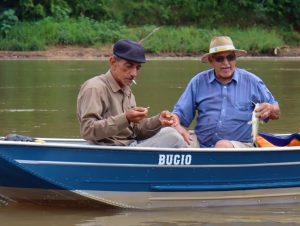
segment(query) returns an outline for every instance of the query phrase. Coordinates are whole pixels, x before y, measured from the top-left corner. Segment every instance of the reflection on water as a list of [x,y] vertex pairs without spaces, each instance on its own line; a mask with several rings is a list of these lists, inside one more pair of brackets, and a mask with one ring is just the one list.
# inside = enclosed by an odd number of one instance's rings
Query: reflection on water
[[0,212],[1,226],[3,221],[5,226],[42,226],[55,226],[78,225],[83,224],[88,222],[93,219],[97,216],[99,217],[104,216],[109,216],[113,215],[117,212],[112,209],[97,209],[99,210],[91,209],[73,209],[55,208],[51,208],[38,206],[22,205],[24,206],[16,205],[10,206],[0,207]]
[[29,225],[33,226],[40,225],[48,226],[53,225],[57,226],[60,225],[93,226],[114,226],[118,225],[127,226],[194,226],[198,225],[221,226],[232,226],[260,225],[264,226],[269,225],[300,225],[300,205],[292,204],[288,205],[278,205],[247,207],[229,207],[207,208],[164,209],[163,210],[147,211],[128,210],[118,209],[70,209],[27,206],[0,207],[0,216],[1,222],[5,222],[6,226],[21,225]]
[[300,223],[299,210],[299,206],[296,206],[294,210],[292,206],[267,206],[265,207],[245,207],[233,208],[229,207],[217,208],[181,209],[144,212],[138,211],[125,211],[113,216],[104,216],[96,217],[92,220],[79,225],[89,226],[96,225],[103,225],[107,226],[120,225],[149,226],[166,225],[166,226],[173,225],[179,226],[206,225],[258,225],[274,225],[284,223],[289,225]]
[[[10,133],[15,133],[38,137],[62,137],[79,138],[79,129],[76,117],[76,99],[81,84],[89,78],[107,70],[108,66],[107,61],[0,61],[0,137]],[[207,208],[189,209],[179,209],[155,211],[141,211],[114,209],[77,209],[47,208],[10,205],[0,202],[0,220],[7,225],[71,225],[92,226],[96,225],[107,226],[124,225],[151,226],[170,225],[179,226],[202,225],[277,225],[281,224],[292,225],[300,225],[300,205],[278,205],[270,206]],[[209,67],[195,60],[187,60],[177,61],[167,60],[165,61],[151,61],[144,65],[135,85],[132,88],[136,96],[138,106],[150,106],[149,114],[153,115],[164,109],[172,110],[173,106],[191,78],[197,73]],[[300,119],[299,90],[300,82],[299,61],[283,61],[267,60],[261,61],[241,60],[238,65],[256,74],[262,78],[279,102],[282,110],[282,116],[280,120],[265,124],[260,127],[262,131],[280,133],[299,132]]]

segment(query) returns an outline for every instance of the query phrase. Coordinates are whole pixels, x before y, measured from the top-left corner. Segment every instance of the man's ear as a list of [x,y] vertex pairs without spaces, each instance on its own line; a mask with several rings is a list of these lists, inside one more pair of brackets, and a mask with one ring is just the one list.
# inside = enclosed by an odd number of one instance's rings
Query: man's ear
[[209,56],[208,57],[208,62],[213,68],[213,60],[211,55]]
[[116,60],[117,59],[113,56],[112,55],[109,59],[109,60],[111,66],[115,64]]

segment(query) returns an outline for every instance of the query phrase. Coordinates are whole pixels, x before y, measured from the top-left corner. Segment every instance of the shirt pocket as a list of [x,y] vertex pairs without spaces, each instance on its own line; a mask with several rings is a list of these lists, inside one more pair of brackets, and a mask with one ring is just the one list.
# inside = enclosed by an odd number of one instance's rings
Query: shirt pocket
[[253,103],[248,101],[246,101],[236,100],[233,104],[233,106],[236,110],[241,111],[250,111],[252,112],[253,107]]
[[233,112],[231,112],[232,117],[236,120],[246,121],[250,121],[252,116],[253,106],[252,102],[248,102],[242,101],[237,100],[234,104],[233,102]]

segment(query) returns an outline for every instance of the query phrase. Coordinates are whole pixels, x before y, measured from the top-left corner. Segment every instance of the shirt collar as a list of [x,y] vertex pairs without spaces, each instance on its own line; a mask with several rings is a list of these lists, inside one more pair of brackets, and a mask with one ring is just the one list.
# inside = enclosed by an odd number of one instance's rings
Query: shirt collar
[[[217,82],[217,80],[214,73],[214,69],[210,69],[212,70],[209,70],[209,83],[211,83],[216,80]],[[240,75],[236,67],[234,73],[234,74],[232,78],[232,80],[234,80],[236,82],[240,81],[239,80]]]
[[121,88],[114,78],[110,70],[103,76],[106,76],[107,78],[108,83],[114,93],[115,92],[121,91],[128,95],[132,92],[131,91],[130,87],[126,86],[123,88]]
[[239,72],[238,72],[237,68],[235,68],[234,73],[232,80],[236,81],[236,83],[238,83],[240,76]]
[[215,80],[216,80],[214,73],[214,69],[210,69],[212,70],[209,70],[208,74],[209,78],[208,79],[209,83],[211,83]]

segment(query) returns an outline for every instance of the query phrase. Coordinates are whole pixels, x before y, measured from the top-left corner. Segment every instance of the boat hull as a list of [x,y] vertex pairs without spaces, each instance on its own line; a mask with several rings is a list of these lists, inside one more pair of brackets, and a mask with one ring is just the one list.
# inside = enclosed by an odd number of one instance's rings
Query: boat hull
[[193,207],[270,204],[277,203],[292,203],[299,202],[300,188],[300,147],[274,148],[228,149],[188,149],[109,147],[89,145],[80,140],[50,140],[43,144],[23,142],[8,142],[0,141],[0,197],[12,202],[55,203],[74,203],[93,206],[104,205],[131,208],[147,209],[177,207]]

